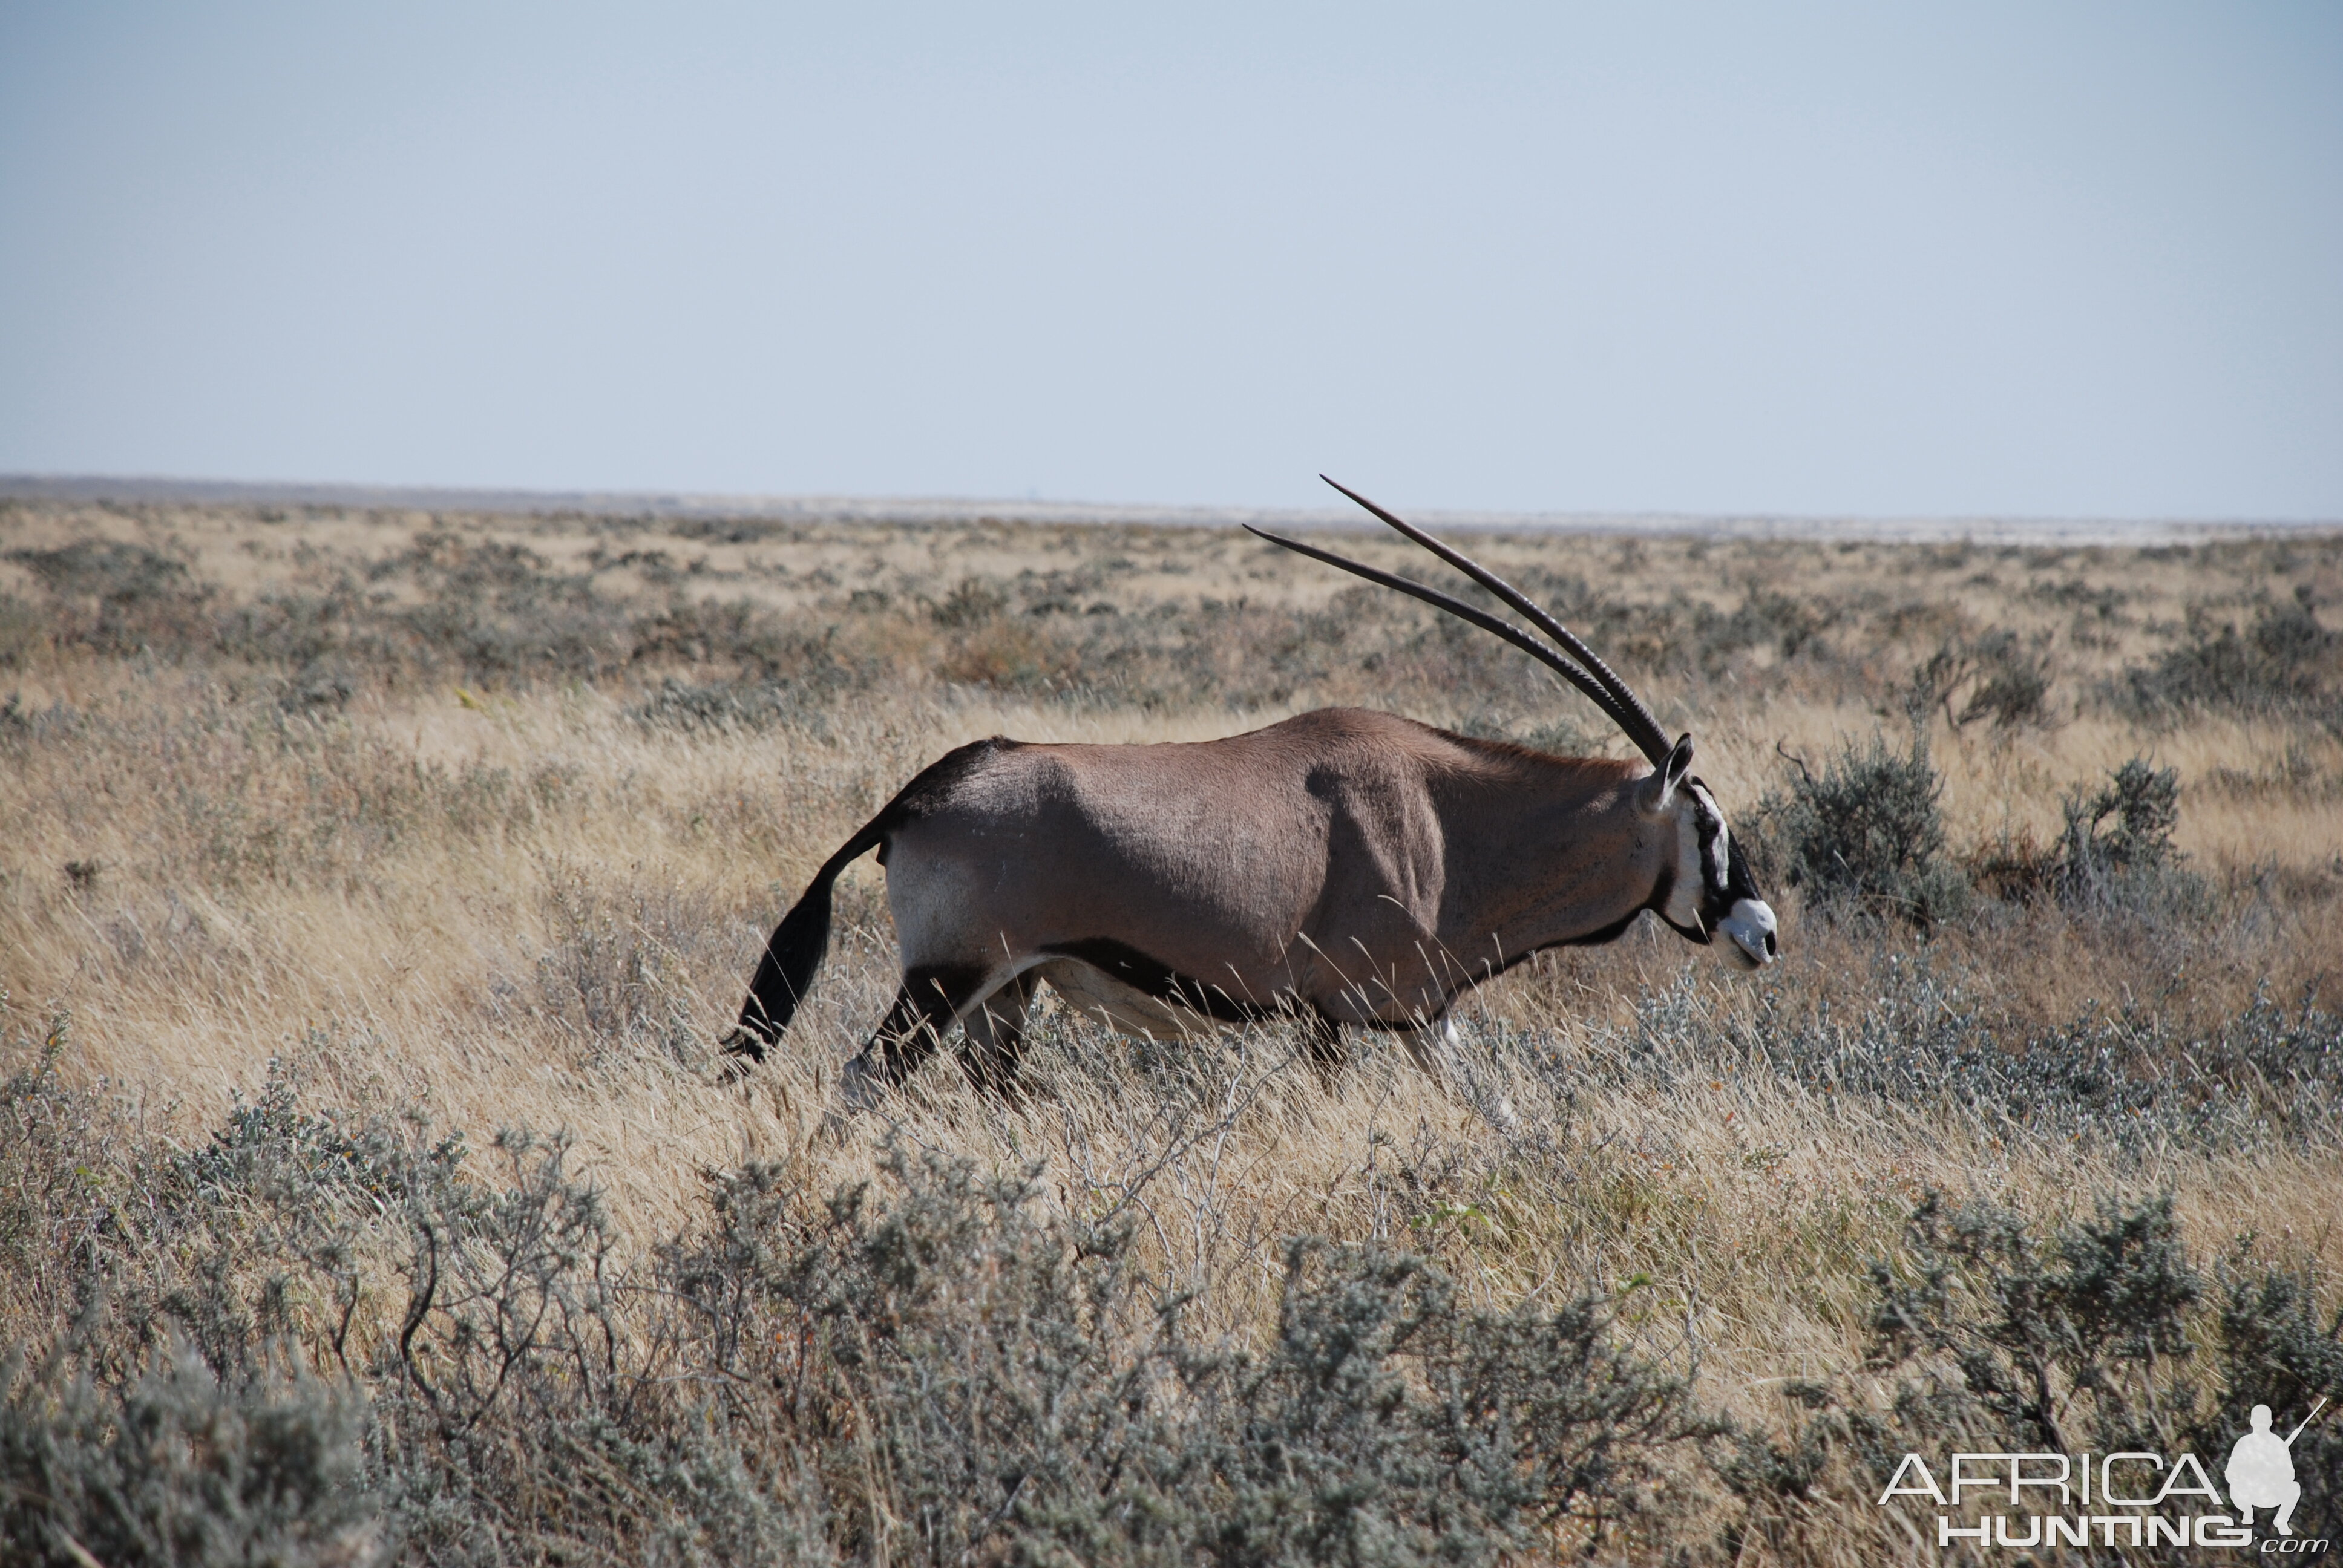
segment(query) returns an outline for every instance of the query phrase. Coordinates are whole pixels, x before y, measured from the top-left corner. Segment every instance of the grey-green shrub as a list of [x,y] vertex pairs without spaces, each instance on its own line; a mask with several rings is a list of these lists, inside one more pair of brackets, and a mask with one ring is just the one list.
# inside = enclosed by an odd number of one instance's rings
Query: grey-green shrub
[[1966,910],[1972,892],[1966,879],[1946,854],[1946,830],[1939,805],[1942,783],[1930,760],[1925,733],[1916,724],[1909,749],[1899,755],[1875,732],[1865,748],[1848,740],[1817,777],[1804,767],[1784,790],[1769,794],[1759,805],[1756,825],[1786,883],[1804,890],[1815,905],[1865,911],[1927,927]]
[[[1909,1215],[1900,1255],[1872,1264],[1870,1352],[1864,1375],[1798,1384],[1787,1392],[1808,1411],[1784,1439],[1743,1432],[1717,1472],[1748,1511],[1727,1526],[1724,1545],[1735,1554],[1757,1522],[1796,1526],[1815,1516],[1806,1503],[1836,1489],[1866,1503],[1880,1495],[1908,1452],[2195,1452],[2214,1474],[2258,1402],[2300,1417],[2320,1399],[2343,1400],[2343,1309],[2323,1304],[2320,1282],[2305,1270],[2249,1261],[2243,1246],[2207,1271],[2180,1244],[2168,1195],[2126,1200],[2102,1194],[2087,1215],[2049,1225],[2006,1204],[1928,1194]],[[2315,1422],[2297,1437],[2292,1456],[2298,1477],[2343,1474],[2343,1435]],[[2292,1523],[2298,1537],[2315,1538],[2343,1531],[2343,1497],[2308,1483]]]
[[2335,721],[2338,662],[2343,662],[2343,638],[2319,622],[2308,586],[2300,585],[2292,601],[2264,603],[2242,630],[2235,621],[2216,621],[2201,610],[2190,613],[2186,640],[2146,665],[2128,669],[2110,692],[2117,705],[2149,719],[2186,708],[2218,707],[2266,712],[2322,713],[2330,724]]
[[1470,1306],[1439,1267],[1409,1254],[1303,1240],[1289,1246],[1274,1334],[1253,1345],[1196,1332],[1186,1303],[1141,1268],[1125,1215],[1085,1221],[1048,1213],[1031,1173],[989,1177],[964,1161],[890,1155],[883,1181],[816,1202],[779,1169],[753,1165],[713,1182],[709,1215],[642,1259],[620,1258],[598,1193],[568,1171],[566,1144],[508,1132],[477,1156],[419,1123],[316,1115],[278,1079],[195,1151],[106,1148],[124,1129],[41,1070],[8,1080],[9,1114],[38,1134],[12,1141],[0,1230],[22,1249],[78,1234],[81,1250],[39,1273],[30,1319],[57,1324],[49,1349],[13,1362],[0,1408],[0,1550],[11,1561],[78,1561],[67,1538],[108,1563],[404,1562],[481,1565],[538,1560],[556,1542],[567,1561],[611,1563],[854,1560],[1285,1563],[1486,1562],[1561,1529],[1620,1543],[1655,1536],[1666,1521],[1646,1485],[1665,1451],[1713,1430],[1687,1407],[1682,1383],[1619,1348],[1597,1301],[1493,1312]]
[[42,1368],[26,1368],[19,1352],[0,1361],[0,1543],[10,1563],[86,1568],[92,1560],[112,1568],[353,1568],[378,1560],[383,1541],[379,1503],[364,1481],[365,1395],[354,1386],[307,1375],[291,1357],[223,1379],[190,1344],[181,1341],[160,1351],[127,1376],[100,1382],[85,1352]]

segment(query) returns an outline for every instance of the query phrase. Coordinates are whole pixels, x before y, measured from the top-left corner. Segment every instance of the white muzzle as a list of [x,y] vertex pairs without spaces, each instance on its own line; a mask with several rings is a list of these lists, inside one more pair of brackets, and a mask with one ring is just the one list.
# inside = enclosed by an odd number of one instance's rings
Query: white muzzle
[[1731,940],[1737,953],[1751,968],[1761,967],[1775,961],[1778,954],[1775,917],[1768,905],[1761,900],[1744,899],[1735,901],[1730,912],[1719,923],[1719,930]]

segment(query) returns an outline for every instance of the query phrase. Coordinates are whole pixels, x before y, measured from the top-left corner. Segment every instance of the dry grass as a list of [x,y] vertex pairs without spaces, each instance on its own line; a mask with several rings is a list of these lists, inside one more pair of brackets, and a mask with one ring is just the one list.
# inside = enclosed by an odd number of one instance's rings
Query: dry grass
[[[1648,1354],[1698,1369],[1700,1399],[1764,1428],[1784,1424],[1783,1381],[1853,1375],[1865,1350],[1869,1261],[1896,1252],[1906,1217],[1926,1191],[1991,1197],[2047,1220],[2087,1212],[2097,1195],[2172,1192],[2184,1237],[2207,1256],[2251,1229],[2268,1255],[2343,1272],[2343,1165],[2332,1131],[2237,1141],[2042,1131],[1942,1101],[1844,1092],[1767,1070],[1742,1047],[1909,995],[1911,970],[2012,1041],[2132,1010],[2180,1049],[2268,994],[2343,1005],[2343,739],[2328,707],[2141,709],[2120,700],[2121,678],[2184,642],[2190,613],[2247,623],[2258,604],[2343,598],[2343,540],[2329,538],[2137,551],[1489,538],[1474,544],[1494,566],[1597,608],[1590,638],[1701,742],[1701,770],[1737,817],[1852,738],[1901,734],[1914,672],[1942,649],[1972,656],[1927,720],[1955,849],[2057,836],[2063,799],[2137,753],[2181,772],[2179,846],[2211,900],[2196,914],[2088,919],[2050,904],[1995,908],[1931,936],[1785,910],[1785,961],[1754,980],[1651,930],[1523,966],[1464,1009],[1534,1131],[1513,1144],[1373,1047],[1331,1089],[1298,1068],[1274,1029],[1166,1050],[1054,1020],[1037,1051],[1038,1094],[1023,1111],[981,1101],[945,1065],[840,1140],[820,1135],[830,1076],[880,1013],[894,981],[880,869],[854,868],[821,989],[773,1062],[729,1087],[710,1060],[767,930],[822,857],[926,760],[974,737],[1155,742],[1219,736],[1333,700],[1532,734],[1560,718],[1614,751],[1577,701],[1513,660],[1252,542],[1203,531],[665,526],[634,521],[11,506],[0,521],[0,1035],[30,1041],[55,1010],[74,1017],[63,1072],[187,1145],[279,1070],[312,1105],[424,1111],[444,1127],[566,1129],[623,1236],[643,1249],[699,1220],[707,1172],[777,1161],[810,1193],[868,1179],[888,1135],[1009,1171],[1041,1160],[1049,1203],[1078,1216],[1135,1202],[1148,1268],[1241,1334],[1274,1310],[1283,1239],[1308,1232],[1426,1250],[1484,1305],[1604,1292]],[[166,595],[116,603],[42,556],[91,539],[134,545],[186,568]],[[748,722],[647,722],[659,686],[783,694]],[[2013,645],[2047,676],[2038,709],[1954,722]],[[1851,1509],[1793,1553],[1854,1562],[1894,1545]],[[1665,1071],[1630,1061],[1657,1008],[1686,1039],[1718,1042],[1713,1073],[1678,1046]],[[9,1290],[0,1336],[43,1332],[45,1296]],[[447,563],[526,559],[465,599]],[[533,650],[529,628],[552,605],[578,654]],[[1360,536],[1355,552],[1420,572],[1396,548]],[[302,598],[336,607],[306,631],[282,608]],[[427,622],[413,612],[460,600],[473,620]]]

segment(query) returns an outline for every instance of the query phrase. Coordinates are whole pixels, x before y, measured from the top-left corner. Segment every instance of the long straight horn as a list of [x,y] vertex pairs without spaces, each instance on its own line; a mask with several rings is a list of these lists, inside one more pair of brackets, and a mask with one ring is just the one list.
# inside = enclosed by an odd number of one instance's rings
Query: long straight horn
[[1520,613],[1582,664],[1610,695],[1614,719],[1655,766],[1661,766],[1672,748],[1655,717],[1618,675],[1572,632],[1524,594],[1460,551],[1408,523],[1371,500],[1322,474],[1322,480],[1406,538],[1468,576]]
[[1590,699],[1624,729],[1626,722],[1607,692],[1584,671],[1513,626],[1429,587],[1331,552],[1245,524],[1246,530],[1273,544],[1322,561],[1433,605],[1495,635],[1556,670]]

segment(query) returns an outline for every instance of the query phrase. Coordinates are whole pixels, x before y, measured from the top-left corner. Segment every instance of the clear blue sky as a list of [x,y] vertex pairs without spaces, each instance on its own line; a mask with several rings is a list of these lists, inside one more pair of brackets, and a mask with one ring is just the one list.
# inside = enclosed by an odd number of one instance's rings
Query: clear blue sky
[[0,470],[463,485],[1318,506],[1321,468],[1408,507],[1913,515],[2343,518],[2343,5],[2318,3],[1501,5],[0,5]]

